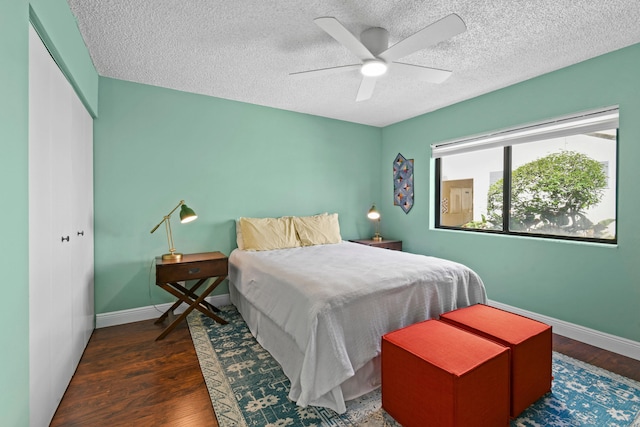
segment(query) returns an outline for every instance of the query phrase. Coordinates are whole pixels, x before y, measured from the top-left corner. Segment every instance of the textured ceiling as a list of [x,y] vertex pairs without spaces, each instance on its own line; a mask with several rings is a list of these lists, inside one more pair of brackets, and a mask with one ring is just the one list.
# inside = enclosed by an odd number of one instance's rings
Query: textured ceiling
[[[343,0],[68,0],[98,73],[103,76],[376,126],[385,126],[615,50],[640,42],[640,0],[434,0],[430,1],[406,0],[347,1]],[[454,71],[452,76],[442,84],[432,84],[389,73],[378,80],[373,97],[367,101],[355,102],[360,80],[359,71],[298,80],[288,77],[291,72],[359,63],[354,55],[314,24],[313,18],[332,15],[356,36],[369,27],[383,27],[391,33],[388,42],[392,45],[451,13],[457,13],[466,23],[467,31],[449,40],[402,58],[401,62]]]

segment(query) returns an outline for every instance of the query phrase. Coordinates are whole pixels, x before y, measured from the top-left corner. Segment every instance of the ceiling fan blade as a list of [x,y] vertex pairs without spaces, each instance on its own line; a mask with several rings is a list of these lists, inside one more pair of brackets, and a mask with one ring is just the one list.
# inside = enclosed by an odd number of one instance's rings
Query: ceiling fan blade
[[353,70],[357,70],[361,68],[363,64],[352,64],[354,65],[349,65],[333,67],[305,71],[290,73],[289,76],[298,79],[302,79],[312,77],[317,77],[339,73]]
[[410,36],[392,46],[378,56],[387,62],[391,62],[432,45],[439,43],[465,31],[466,31],[466,26],[463,20],[456,14],[451,14],[445,17]]
[[432,83],[438,84],[443,82],[451,76],[452,72],[450,71],[416,65],[397,62],[393,62],[392,65],[394,73],[399,72],[408,77]]
[[377,77],[363,76],[356,98],[356,102],[364,101],[370,99],[373,93],[376,83]]
[[336,40],[348,49],[361,60],[375,59],[374,55],[362,44],[362,42],[349,31],[334,17],[320,17],[313,20],[316,24]]

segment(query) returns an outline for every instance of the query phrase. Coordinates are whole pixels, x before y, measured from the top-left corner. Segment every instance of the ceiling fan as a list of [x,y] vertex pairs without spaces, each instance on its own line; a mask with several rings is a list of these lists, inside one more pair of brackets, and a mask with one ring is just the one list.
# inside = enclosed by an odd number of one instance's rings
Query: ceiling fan
[[378,27],[370,28],[362,32],[359,40],[350,32],[335,17],[320,17],[313,20],[316,24],[360,59],[362,63],[291,73],[290,77],[301,78],[331,74],[359,69],[362,74],[362,78],[356,99],[357,103],[371,98],[378,78],[390,70],[404,73],[409,76],[433,83],[441,83],[451,75],[451,71],[443,70],[398,62],[396,60],[422,49],[448,39],[467,30],[463,20],[456,14],[450,14],[388,48],[388,42],[389,34],[387,30]]

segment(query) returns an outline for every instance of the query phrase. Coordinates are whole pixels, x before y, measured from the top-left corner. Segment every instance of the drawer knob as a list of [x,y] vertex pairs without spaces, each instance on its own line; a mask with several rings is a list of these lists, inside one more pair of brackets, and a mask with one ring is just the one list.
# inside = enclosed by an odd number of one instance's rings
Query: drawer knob
[[190,268],[188,271],[189,274],[196,274],[200,272],[200,268]]

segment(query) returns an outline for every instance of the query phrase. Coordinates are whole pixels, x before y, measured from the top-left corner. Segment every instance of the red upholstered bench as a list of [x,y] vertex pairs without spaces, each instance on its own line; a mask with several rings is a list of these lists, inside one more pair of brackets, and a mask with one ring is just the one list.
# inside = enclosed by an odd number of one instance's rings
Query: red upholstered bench
[[511,404],[510,415],[514,418],[543,395],[551,390],[552,374],[552,332],[550,326],[523,316],[485,305],[479,304],[445,313],[440,316],[441,320],[450,324],[467,330],[511,348]]
[[508,348],[437,320],[427,320],[387,334],[382,337],[381,369],[382,373],[382,407],[404,427],[453,427],[485,427],[507,426],[509,422],[509,352]]

